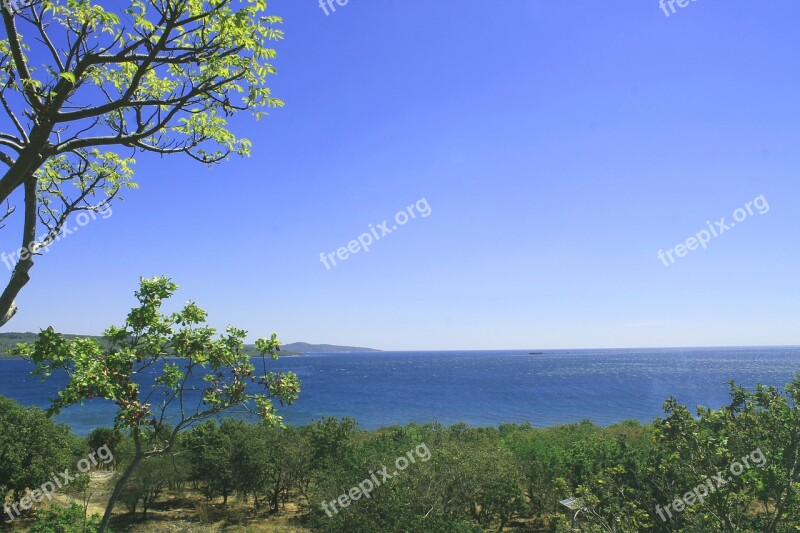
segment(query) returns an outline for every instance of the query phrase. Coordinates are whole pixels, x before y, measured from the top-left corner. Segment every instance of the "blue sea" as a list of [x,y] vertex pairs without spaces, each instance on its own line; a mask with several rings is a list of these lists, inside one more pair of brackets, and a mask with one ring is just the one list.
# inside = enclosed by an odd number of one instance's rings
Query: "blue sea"
[[[770,347],[766,348],[703,348],[546,351],[539,355],[523,351],[463,351],[312,354],[270,361],[272,371],[294,371],[302,381],[301,398],[295,405],[279,409],[288,424],[303,424],[323,416],[352,417],[365,429],[411,422],[466,423],[479,426],[529,422],[537,427],[591,420],[603,426],[630,419],[648,422],[661,415],[663,402],[671,395],[692,408],[699,405],[717,408],[728,403],[728,380],[752,388],[757,382],[783,387],[800,369],[800,347]],[[0,394],[26,404],[44,408],[56,393],[59,381],[56,377],[43,383],[30,374],[31,364],[19,359],[0,359]],[[63,411],[56,419],[69,424],[78,435],[86,435],[93,427],[113,425],[114,404],[94,401]]]

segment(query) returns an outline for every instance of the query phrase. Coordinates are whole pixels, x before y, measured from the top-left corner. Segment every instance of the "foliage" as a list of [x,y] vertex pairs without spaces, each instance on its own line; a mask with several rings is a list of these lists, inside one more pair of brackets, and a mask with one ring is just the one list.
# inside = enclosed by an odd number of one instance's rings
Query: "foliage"
[[141,510],[141,518],[145,519],[150,508],[168,491],[174,494],[178,492],[183,481],[188,478],[190,466],[187,458],[177,453],[170,453],[163,455],[150,457],[143,461],[130,477],[123,490],[120,499],[132,515],[136,514],[137,510]]
[[73,501],[69,506],[65,507],[55,504],[49,508],[37,512],[33,523],[28,530],[29,533],[97,533],[99,524],[99,518],[96,514],[86,518],[83,507]]
[[[116,467],[119,463],[119,452],[118,447],[122,438],[121,433],[114,428],[100,427],[92,430],[87,438],[87,444],[90,451],[97,450],[105,446],[109,449],[113,458],[111,466]],[[101,467],[105,468],[106,464]]]
[[[347,441],[345,449],[340,449],[335,461],[328,462],[320,479],[312,492],[312,523],[316,529],[328,531],[478,531],[486,529],[500,530],[521,508],[521,480],[513,457],[499,442],[497,430],[456,426],[448,430],[439,425],[384,428],[375,433],[362,433]],[[330,502],[370,477],[370,473],[380,471],[384,466],[395,475],[375,488],[369,496],[329,514],[321,505],[323,501]],[[417,455],[407,469],[398,472],[397,460],[422,445],[430,451],[426,460]],[[335,426],[329,423],[320,426],[335,430]]]
[[[698,529],[713,529],[732,532],[751,529],[765,532],[788,531],[787,525],[800,523],[800,387],[799,377],[785,387],[784,393],[773,387],[757,386],[753,393],[731,383],[731,404],[716,411],[699,406],[696,417],[672,398],[665,405],[666,417],[655,422],[655,435],[661,452],[655,464],[655,473],[664,489],[658,497],[665,503],[689,490],[710,476],[721,473],[722,481],[711,480],[715,490],[705,498],[704,504],[690,507],[672,520],[677,526]],[[753,463],[738,475],[731,472],[731,465],[764,457],[763,464]]]
[[[314,530],[332,532],[404,531],[417,533],[527,530],[569,532],[672,532],[695,533],[702,531],[789,533],[800,523],[798,463],[800,379],[796,379],[783,390],[760,386],[750,391],[731,384],[731,403],[717,410],[700,407],[694,414],[672,398],[665,403],[665,414],[649,426],[630,421],[604,428],[587,422],[547,428],[508,424],[497,428],[473,428],[463,424],[445,427],[438,424],[394,426],[372,431],[359,430],[354,420],[326,418],[302,427],[279,430],[270,425],[231,419],[205,421],[183,432],[168,454],[145,459],[132,477],[121,499],[139,512],[170,494],[181,494],[189,481],[210,499],[234,496],[250,503],[256,516],[281,512],[287,499],[299,505]],[[429,460],[417,460],[349,505],[329,506],[343,495],[385,467],[394,474],[398,459],[425,443]],[[746,457],[750,464],[703,499],[662,521],[657,510],[681,498],[714,475],[725,474]],[[124,432],[116,448],[123,471],[137,454],[133,435]],[[164,427],[161,432],[147,432],[147,447],[162,446],[174,428]],[[582,507],[575,518],[558,500],[575,496]]]
[[[161,313],[162,306],[174,293],[178,286],[165,277],[141,279],[139,290],[135,294],[139,305],[131,310],[123,326],[112,326],[104,332],[106,343],[102,344],[91,338],[68,339],[49,328],[41,332],[35,344],[20,344],[14,354],[32,359],[38,373],[44,380],[55,373],[65,373],[68,379],[49,409],[49,414],[93,398],[116,403],[115,430],[130,432],[134,445],[134,453],[123,474],[119,477],[100,528],[106,528],[114,503],[141,460],[172,451],[179,433],[192,425],[236,407],[255,408],[266,424],[281,426],[281,420],[271,400],[276,399],[283,404],[292,404],[299,395],[299,381],[293,373],[266,373],[266,356],[276,359],[279,342],[274,334],[270,339],[262,338],[256,342],[264,374],[258,375],[249,355],[243,350],[246,331],[229,326],[225,334],[218,337],[215,329],[205,325],[206,313],[191,301],[179,311],[169,314]],[[198,382],[205,382],[204,389],[193,395]],[[258,385],[260,392],[248,392],[249,384]]]
[[37,487],[50,478],[52,472],[72,467],[74,455],[80,445],[80,441],[70,433],[65,425],[55,424],[37,408],[26,408],[7,398],[0,396],[0,494],[4,495],[9,491],[13,491],[13,498],[18,501],[24,490],[31,487]]
[[208,421],[197,426],[183,437],[181,445],[192,458],[191,462],[190,479],[200,484],[202,490],[208,500],[218,497],[223,497],[223,503],[227,503],[229,496],[235,492],[237,486],[232,458],[237,442],[233,440],[224,422],[222,428],[214,421]]
[[[268,108],[283,105],[267,88],[267,77],[275,73],[273,42],[281,39],[280,18],[266,14],[266,0],[128,0],[117,2],[94,0],[41,0],[20,2],[5,2],[1,14],[5,36],[0,41],[0,105],[7,130],[0,132],[0,163],[7,168],[0,175],[0,203],[7,203],[0,222],[15,213],[15,190],[25,196],[20,242],[24,243],[16,266],[0,298],[0,327],[18,310],[14,300],[29,279],[35,255],[58,238],[72,212],[102,212],[122,189],[134,187],[133,170],[135,153],[184,154],[207,165],[220,162],[230,154],[249,155],[251,142],[234,134],[229,127],[231,116],[247,111],[260,118]],[[37,233],[37,224],[44,225],[44,234]]]

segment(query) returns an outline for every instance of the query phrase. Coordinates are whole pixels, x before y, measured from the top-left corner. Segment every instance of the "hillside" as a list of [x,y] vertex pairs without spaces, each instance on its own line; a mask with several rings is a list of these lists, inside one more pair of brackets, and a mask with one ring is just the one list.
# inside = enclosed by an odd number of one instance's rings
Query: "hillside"
[[[330,352],[334,353],[357,352],[375,352],[380,351],[374,349],[355,347],[324,344],[313,344],[302,342],[296,342],[283,345],[281,347],[280,354],[286,356],[294,356],[309,353]],[[30,332],[9,332],[7,333],[0,333],[0,357],[7,355],[7,350],[13,348],[19,343],[28,343],[36,341],[38,334]],[[94,338],[102,342],[102,337],[98,336],[86,335],[65,334],[66,338],[83,337]],[[244,347],[246,351],[255,355],[255,350],[254,345],[249,344]]]
[[379,352],[379,350],[369,348],[346,346],[341,346],[326,344],[311,344],[303,342],[296,342],[283,345],[280,350],[284,351],[285,350],[300,353],[333,353],[356,352]]

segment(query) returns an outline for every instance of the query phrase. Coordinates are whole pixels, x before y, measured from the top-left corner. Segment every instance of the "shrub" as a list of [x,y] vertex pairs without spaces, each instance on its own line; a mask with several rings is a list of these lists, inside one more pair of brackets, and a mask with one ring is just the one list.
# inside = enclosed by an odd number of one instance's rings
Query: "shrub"
[[96,514],[86,518],[84,510],[81,506],[73,502],[67,507],[62,507],[54,504],[51,508],[42,510],[36,512],[34,524],[28,529],[29,533],[97,533],[100,518]]

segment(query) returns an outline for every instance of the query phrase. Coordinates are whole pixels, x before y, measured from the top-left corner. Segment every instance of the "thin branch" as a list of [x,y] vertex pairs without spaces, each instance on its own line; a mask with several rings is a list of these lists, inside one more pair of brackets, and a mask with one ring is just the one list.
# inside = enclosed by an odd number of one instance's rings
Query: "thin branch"
[[2,16],[11,52],[16,68],[20,75],[20,81],[22,84],[23,90],[29,102],[35,109],[42,109],[42,103],[39,97],[33,89],[31,74],[24,56],[13,16],[7,9],[2,9]]
[[45,44],[62,73],[66,70],[57,50],[52,41],[48,35],[40,13],[36,11],[35,7],[31,6],[32,18],[28,19],[39,31],[41,37],[41,41]]

